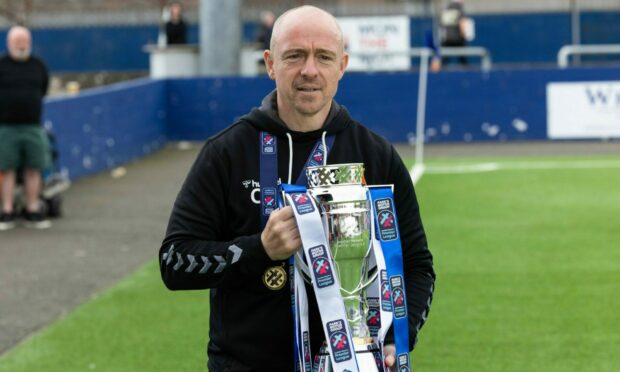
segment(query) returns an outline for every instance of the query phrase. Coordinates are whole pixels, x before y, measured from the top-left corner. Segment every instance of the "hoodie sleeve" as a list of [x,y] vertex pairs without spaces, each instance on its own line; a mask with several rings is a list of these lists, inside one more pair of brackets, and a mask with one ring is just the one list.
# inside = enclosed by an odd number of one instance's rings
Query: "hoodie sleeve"
[[203,148],[191,169],[175,201],[169,221],[166,234],[159,252],[160,271],[165,284],[170,290],[201,289],[243,285],[250,276],[257,276],[274,263],[266,254],[261,242],[260,233],[252,235],[235,237],[226,239],[227,209],[225,203],[229,188],[231,165],[225,163],[218,154],[212,142],[208,142]]
[[[428,248],[415,191],[408,171],[394,148],[391,147],[392,157],[390,172],[390,178],[394,184],[395,204],[401,238],[401,242],[403,253],[403,261],[407,299],[409,334],[409,349],[413,349],[417,340],[418,333],[426,321],[430,308],[434,291],[435,273],[433,267],[433,257]],[[386,338],[386,342],[393,341],[393,335],[391,331]]]

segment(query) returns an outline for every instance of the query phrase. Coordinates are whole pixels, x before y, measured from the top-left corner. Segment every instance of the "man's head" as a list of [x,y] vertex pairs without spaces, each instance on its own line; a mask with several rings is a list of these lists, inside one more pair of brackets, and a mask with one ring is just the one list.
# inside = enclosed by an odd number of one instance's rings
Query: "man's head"
[[287,113],[309,117],[321,114],[326,117],[331,106],[331,102],[337,91],[338,83],[342,77],[348,62],[348,56],[344,51],[344,44],[342,32],[335,18],[324,10],[311,6],[302,6],[290,10],[281,15],[275,22],[271,40],[270,49],[264,52],[265,63],[270,77],[275,80],[278,94],[278,110],[281,117]]
[[26,61],[30,58],[31,52],[31,36],[30,31],[26,28],[22,26],[13,26],[9,31],[7,35],[7,47],[9,55],[13,60],[20,61]]
[[262,11],[260,15],[261,22],[264,26],[269,27],[273,27],[276,18],[274,13],[271,11]]
[[181,20],[182,16],[182,7],[180,3],[174,2],[170,4],[170,17],[173,22],[178,22]]

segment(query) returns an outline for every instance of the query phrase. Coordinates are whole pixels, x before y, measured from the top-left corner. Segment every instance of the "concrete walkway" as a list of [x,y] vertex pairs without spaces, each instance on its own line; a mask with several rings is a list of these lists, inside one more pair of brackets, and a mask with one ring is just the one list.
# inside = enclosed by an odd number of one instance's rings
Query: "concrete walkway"
[[36,231],[21,227],[0,233],[0,355],[34,332],[50,324],[93,296],[112,285],[147,261],[156,258],[174,199],[200,147],[196,144],[191,150],[181,150],[172,146],[126,166],[127,172],[124,177],[114,178],[107,172],[79,180],[66,193],[64,207],[66,216],[53,221],[54,225],[50,230]]

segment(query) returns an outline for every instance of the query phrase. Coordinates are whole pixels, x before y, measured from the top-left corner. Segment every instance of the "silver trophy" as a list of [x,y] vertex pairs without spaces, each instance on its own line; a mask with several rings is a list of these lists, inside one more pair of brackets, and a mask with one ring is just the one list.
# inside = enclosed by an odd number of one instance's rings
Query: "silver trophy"
[[[365,290],[377,279],[376,269],[371,271],[370,264],[371,247],[370,243],[372,218],[367,197],[367,189],[363,184],[364,165],[360,163],[307,167],[308,192],[315,200],[319,207],[335,266],[335,271],[340,283],[340,292],[342,296],[360,370],[364,372],[377,372],[374,352],[379,350],[372,337],[366,322],[369,308]],[[332,371],[329,354],[324,352],[320,363],[325,371]],[[307,267],[302,267],[302,271],[307,273]],[[309,275],[304,278],[309,281]],[[295,262],[304,262],[299,259]]]

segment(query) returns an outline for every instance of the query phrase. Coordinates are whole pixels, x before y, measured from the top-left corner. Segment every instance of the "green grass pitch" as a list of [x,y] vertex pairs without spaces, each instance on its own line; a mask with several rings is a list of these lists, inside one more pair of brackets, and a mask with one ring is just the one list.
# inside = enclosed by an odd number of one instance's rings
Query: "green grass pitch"
[[[620,166],[603,165],[620,159],[609,157],[586,158],[593,166],[571,167],[585,158],[537,158],[503,159],[497,164],[506,165],[505,169],[487,172],[435,173],[433,169],[496,159],[442,159],[429,162],[429,171],[416,187],[438,277],[433,307],[412,358],[416,371],[617,371],[620,366],[620,179]],[[206,370],[206,346],[208,331],[208,291],[168,292],[160,281],[157,262],[152,261],[111,289],[24,342],[0,359],[0,371],[185,371]],[[551,160],[556,166],[535,167]]]

